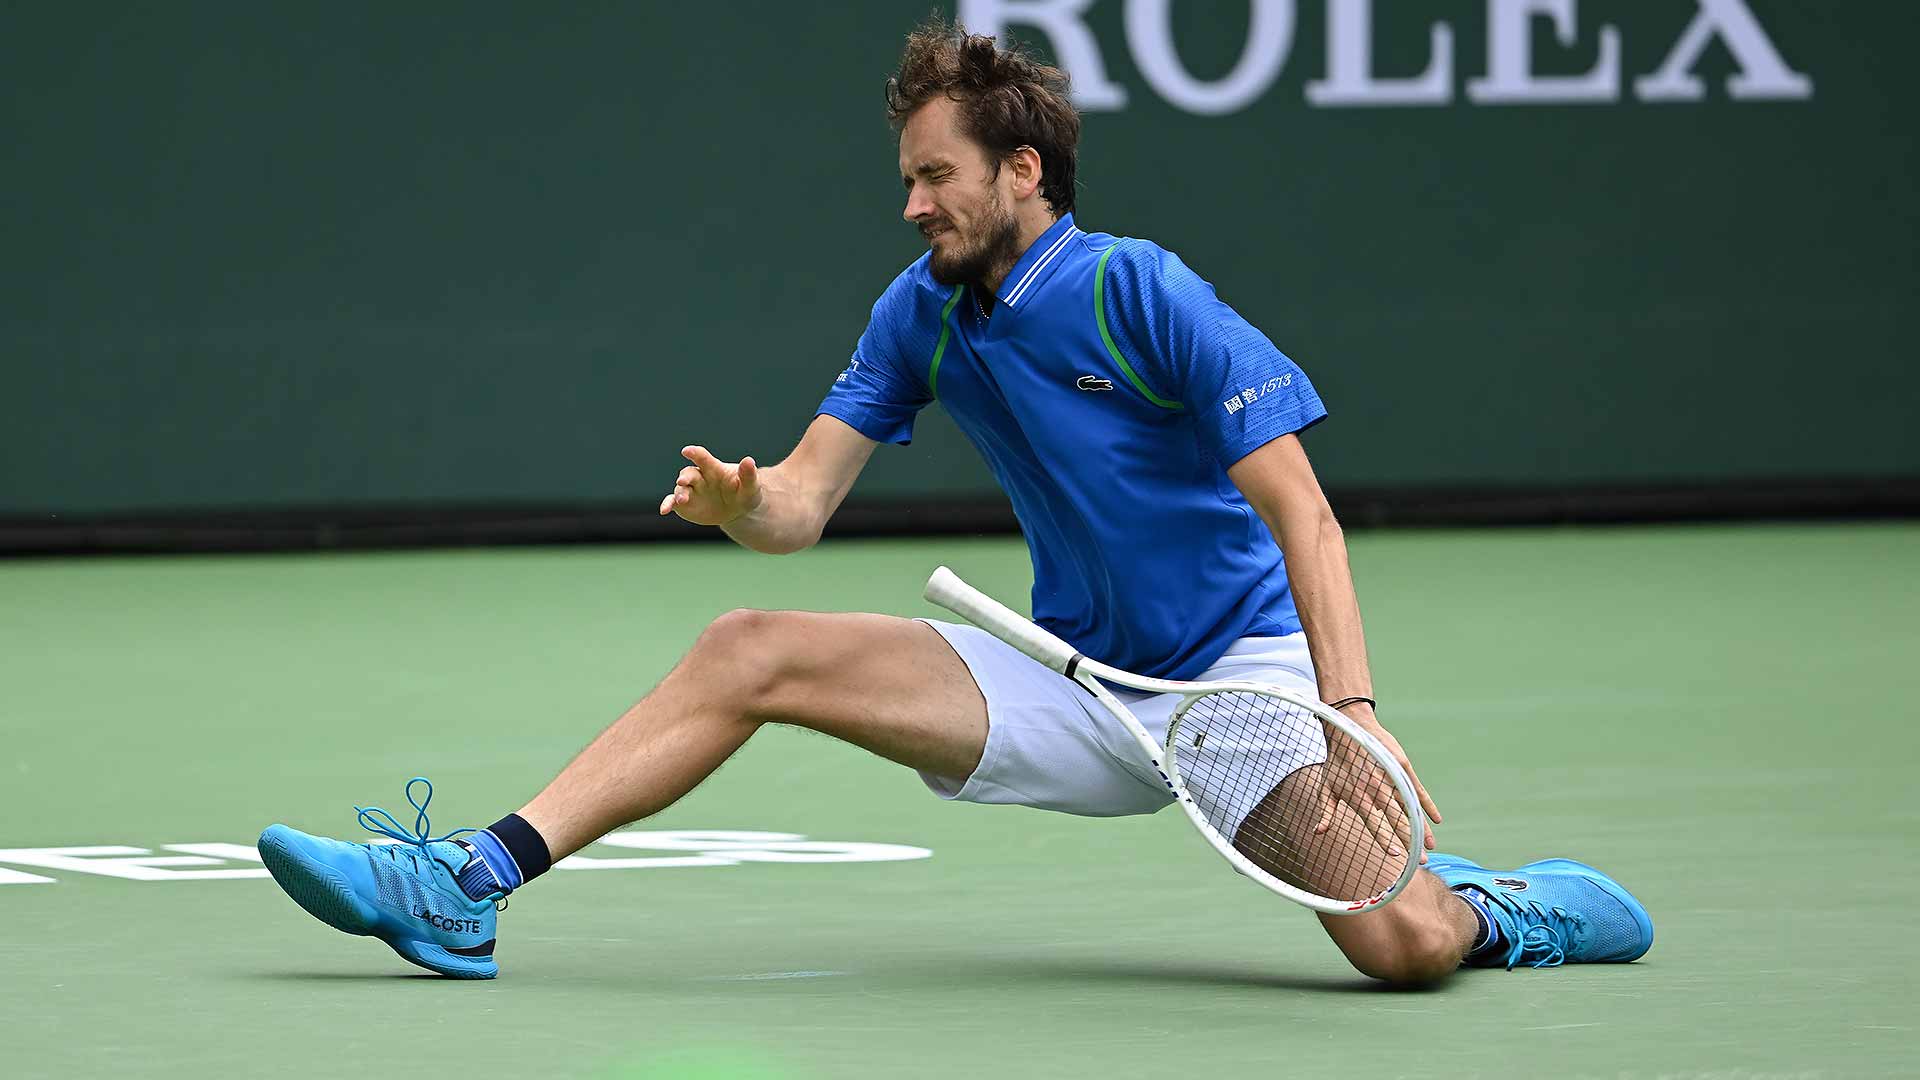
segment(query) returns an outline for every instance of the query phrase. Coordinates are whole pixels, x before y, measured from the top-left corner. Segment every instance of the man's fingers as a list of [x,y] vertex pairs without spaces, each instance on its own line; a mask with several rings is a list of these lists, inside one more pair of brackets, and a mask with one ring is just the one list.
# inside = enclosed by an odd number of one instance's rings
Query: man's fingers
[[1397,759],[1413,786],[1422,809],[1430,821],[1437,822],[1442,820],[1436,806],[1406,757],[1402,755]]
[[[1436,843],[1430,823],[1437,818],[1430,799],[1416,777],[1409,772],[1409,778],[1414,785],[1421,809],[1426,820],[1423,824],[1423,832],[1421,861],[1425,861],[1424,850],[1432,850],[1436,848]],[[1397,787],[1391,793],[1403,830],[1405,826],[1405,807],[1399,800]]]
[[1385,808],[1388,826],[1392,831],[1396,848],[1404,849],[1408,841],[1410,827],[1405,808],[1398,797],[1398,791],[1383,779],[1376,786],[1374,797],[1378,804]]
[[[1384,770],[1376,767],[1373,776],[1375,799],[1383,805],[1391,807],[1393,823],[1398,837],[1405,838],[1410,831],[1407,811],[1398,787]],[[1400,765],[1405,770],[1416,791],[1419,792],[1418,781],[1413,776],[1404,758],[1398,758]]]
[[676,494],[669,494],[663,498],[659,508],[659,515],[665,516],[672,512],[676,498]]
[[[1440,815],[1434,812],[1434,804],[1420,778],[1413,773],[1413,766],[1403,756],[1399,763],[1413,784],[1413,793],[1421,802],[1421,813],[1425,813],[1428,822],[1440,821]],[[1385,796],[1394,802],[1394,820],[1404,835],[1407,830],[1407,807],[1400,802],[1400,788],[1396,788],[1383,777],[1379,785],[1389,789]],[[1434,849],[1434,829],[1430,823],[1424,828],[1428,835],[1421,838],[1421,861],[1427,861],[1427,851]]]
[[757,465],[751,456],[746,456],[740,460],[736,474],[736,489],[743,494],[750,494],[754,491],[757,484]]
[[716,481],[722,479],[725,473],[724,465],[703,446],[691,445],[683,447],[682,455],[696,466],[701,474]]
[[1403,855],[1403,845],[1390,828],[1386,815],[1378,804],[1373,804],[1362,807],[1363,817],[1373,835],[1390,856],[1399,857]]
[[1319,819],[1313,829],[1314,836],[1324,834],[1331,826],[1332,818],[1335,811],[1336,801],[1325,783],[1321,783],[1320,796],[1322,807]]
[[1404,839],[1410,833],[1410,824],[1408,820],[1405,807],[1400,799],[1398,790],[1383,778],[1376,783],[1374,797],[1378,803],[1389,810],[1390,822],[1395,831],[1396,837]]

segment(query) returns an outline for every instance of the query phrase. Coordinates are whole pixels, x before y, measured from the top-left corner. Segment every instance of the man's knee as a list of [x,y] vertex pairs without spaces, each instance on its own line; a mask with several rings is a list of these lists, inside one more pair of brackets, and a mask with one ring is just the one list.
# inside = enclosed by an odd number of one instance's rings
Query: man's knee
[[739,608],[727,612],[712,621],[701,634],[696,644],[697,649],[719,650],[723,655],[737,655],[748,648],[763,647],[777,636],[777,627],[782,618],[791,613],[745,608]]
[[[1450,929],[1438,920],[1403,919],[1388,932],[1368,935],[1362,940],[1342,944],[1345,954],[1356,970],[1370,977],[1398,985],[1420,985],[1438,981],[1457,969],[1460,961],[1459,947]],[[1372,914],[1385,915],[1387,910]]]
[[719,616],[703,631],[686,661],[712,697],[736,705],[744,715],[760,720],[776,719],[802,695],[810,673],[821,668],[819,653],[832,645],[803,625],[813,615],[801,612],[736,609]]

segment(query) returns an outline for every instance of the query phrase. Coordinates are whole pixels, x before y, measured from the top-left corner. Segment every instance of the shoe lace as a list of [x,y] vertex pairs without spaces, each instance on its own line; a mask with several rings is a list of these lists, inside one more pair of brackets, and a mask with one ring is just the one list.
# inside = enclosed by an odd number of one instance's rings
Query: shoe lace
[[[359,822],[367,831],[382,835],[416,849],[419,856],[427,856],[429,844],[449,841],[461,835],[478,831],[472,828],[459,828],[437,837],[431,836],[431,826],[427,811],[433,792],[433,786],[428,778],[417,776],[408,781],[405,791],[408,799],[417,812],[413,832],[407,832],[391,814],[379,807],[368,808],[356,806]],[[414,792],[415,785],[424,785],[425,797],[416,799]]]
[[1586,929],[1586,920],[1579,914],[1558,906],[1547,906],[1535,901],[1523,901],[1502,897],[1503,905],[1530,925],[1515,938],[1506,963],[1507,971],[1521,965],[1538,968],[1558,966],[1565,962],[1568,944]]
[[[406,792],[409,801],[417,811],[414,830],[410,835],[390,813],[379,807],[368,808],[356,806],[359,823],[368,831],[388,837],[406,847],[388,846],[383,849],[390,859],[404,853],[412,861],[417,871],[421,857],[430,858],[429,844],[450,841],[461,835],[480,831],[470,827],[457,828],[439,837],[431,836],[431,825],[427,811],[433,792],[431,781],[421,775],[408,780]],[[425,795],[417,800],[414,795],[414,784],[425,785]],[[504,911],[508,907],[506,897],[501,897],[495,904],[497,910]]]

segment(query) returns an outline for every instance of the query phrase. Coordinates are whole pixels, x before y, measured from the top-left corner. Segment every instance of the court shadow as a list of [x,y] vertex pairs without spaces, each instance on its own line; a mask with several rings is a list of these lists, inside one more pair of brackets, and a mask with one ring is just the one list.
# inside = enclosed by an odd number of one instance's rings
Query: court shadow
[[230,977],[240,980],[288,983],[360,983],[372,985],[387,985],[405,981],[448,982],[446,978],[426,971],[376,972],[359,973],[355,972],[250,971],[232,973]]
[[[911,965],[917,975],[950,985],[971,983],[998,988],[1011,980],[1058,983],[1064,986],[1097,984],[1141,990],[1172,989],[1250,990],[1302,994],[1425,994],[1441,987],[1395,987],[1354,973],[1344,975],[1306,974],[1249,967],[1135,957],[1076,956],[1023,958],[958,956],[947,954],[927,970],[920,964]],[[404,982],[443,983],[448,980],[428,972],[378,972],[248,971],[229,973],[229,979],[278,984],[393,985]],[[589,969],[548,974],[561,982],[652,993],[683,988],[684,980],[673,976],[659,981],[625,968],[613,973]],[[909,973],[901,969],[869,971],[868,978],[893,979]],[[784,981],[749,984],[775,989],[792,986]]]
[[1102,982],[1152,988],[1195,987],[1236,988],[1328,994],[1374,993],[1404,994],[1433,992],[1437,987],[1395,987],[1355,973],[1347,976],[1314,975],[1132,957],[1069,957],[998,960],[961,973],[948,968],[945,973],[950,978],[963,973],[1001,981],[1012,977],[1075,983]]

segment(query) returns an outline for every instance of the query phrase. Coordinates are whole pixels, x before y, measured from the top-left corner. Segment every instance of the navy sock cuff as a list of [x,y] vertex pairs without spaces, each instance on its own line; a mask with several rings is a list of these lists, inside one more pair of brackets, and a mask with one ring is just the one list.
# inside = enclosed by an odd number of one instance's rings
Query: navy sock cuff
[[1489,901],[1484,892],[1473,886],[1462,886],[1454,890],[1466,903],[1474,915],[1478,924],[1476,939],[1468,953],[1469,959],[1477,959],[1497,947],[1504,947],[1503,935],[1486,906]]
[[514,862],[523,883],[534,879],[551,868],[551,855],[545,841],[533,827],[517,814],[510,814],[488,827],[486,831],[496,838]]

